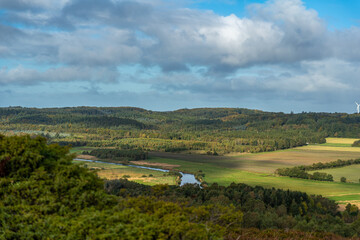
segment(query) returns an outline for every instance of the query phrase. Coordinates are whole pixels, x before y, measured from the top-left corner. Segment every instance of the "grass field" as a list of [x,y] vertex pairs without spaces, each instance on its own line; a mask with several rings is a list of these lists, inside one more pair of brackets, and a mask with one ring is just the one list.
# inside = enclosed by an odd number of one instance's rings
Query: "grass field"
[[142,183],[149,185],[164,184],[175,185],[175,176],[171,176],[166,173],[161,172],[152,170],[136,168],[132,167],[117,165],[113,165],[104,163],[86,162],[78,161],[74,160],[75,163],[82,164],[88,168],[96,170],[99,177],[110,180],[124,178],[122,177],[126,175],[131,176],[126,179],[137,182]]
[[[221,185],[228,185],[233,182],[244,183],[253,186],[260,185],[258,186],[271,187],[302,191],[312,194],[320,194],[324,196],[329,196],[332,200],[334,196],[338,196],[346,194],[360,193],[360,184],[356,184],[333,182],[323,182],[310,180],[298,179],[286,177],[279,177],[272,174],[256,173],[227,168],[217,167],[201,163],[190,162],[181,160],[158,158],[152,158],[148,160],[152,162],[170,163],[180,165],[179,169],[190,172],[201,170],[205,173],[205,180],[209,183],[218,183]],[[360,201],[360,194],[358,197]]]
[[[300,165],[307,165],[318,162],[328,162],[332,161],[360,158],[360,149],[351,147],[351,143],[357,139],[341,139],[329,138],[325,144],[303,146],[292,149],[271,152],[251,154],[239,154],[236,156],[224,156],[216,157],[212,156],[164,153],[150,153],[150,162],[166,163],[180,165],[178,169],[189,172],[193,172],[201,170],[205,173],[205,180],[209,183],[217,182],[222,185],[227,185],[233,182],[240,182],[254,186],[256,185],[302,191],[312,194],[319,194],[328,197],[341,203],[351,202],[360,204],[360,185],[358,181],[360,173],[360,165],[347,167],[349,169],[332,169],[336,174],[332,173],[336,182],[324,182],[275,176],[274,172],[277,168],[284,167],[290,167]],[[340,177],[346,174],[352,183],[343,183],[339,182]]]
[[[347,182],[358,183],[359,183],[360,175],[360,165],[350,165],[352,166],[348,166],[339,168],[325,169],[321,170],[317,170],[317,172],[324,172],[330,174],[334,177],[334,181],[336,181],[340,182],[340,178],[342,177],[346,177],[347,181]],[[316,171],[314,171],[309,171],[309,173],[312,173]]]
[[[352,202],[360,205],[360,184],[357,182],[360,177],[360,165],[334,169],[324,171],[333,175],[336,182],[326,182],[275,176],[274,172],[277,168],[297,166],[298,165],[309,165],[313,163],[360,158],[360,148],[351,147],[351,145],[356,139],[328,138],[326,144],[311,145],[278,151],[252,154],[238,154],[223,156],[213,156],[193,154],[182,154],[158,152],[149,153],[149,158],[146,162],[157,163],[162,163],[178,165],[175,169],[193,173],[201,169],[205,174],[205,181],[209,183],[218,183],[221,185],[228,185],[233,182],[240,183],[244,183],[253,186],[257,185],[265,187],[271,187],[301,191],[311,194],[319,194],[342,203]],[[141,178],[142,173],[129,173],[136,170],[131,169],[123,170],[117,169],[118,173],[113,172],[116,170],[102,170],[98,173],[100,177],[113,178],[120,177],[126,174],[131,176],[130,180],[141,182],[147,184],[164,183],[173,184],[174,178],[160,176],[164,173],[153,173],[154,176],[158,176],[154,180]],[[338,181],[343,175],[354,183],[342,183]]]

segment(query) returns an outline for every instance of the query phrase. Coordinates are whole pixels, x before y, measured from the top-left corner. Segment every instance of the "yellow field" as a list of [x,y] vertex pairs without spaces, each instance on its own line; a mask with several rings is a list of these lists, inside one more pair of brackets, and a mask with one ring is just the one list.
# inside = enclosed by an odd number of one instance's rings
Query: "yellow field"
[[360,147],[345,147],[331,146],[323,145],[319,144],[321,145],[310,145],[302,147],[300,147],[304,150],[313,150],[328,151],[345,152],[355,152],[360,153]]
[[148,185],[163,184],[175,185],[176,184],[175,180],[175,176],[169,175],[166,173],[152,170],[136,168],[132,167],[117,165],[108,164],[104,163],[86,162],[86,163],[74,160],[76,161],[73,162],[81,164],[90,169],[94,169],[97,173],[99,177],[104,179],[111,180],[123,178],[125,175],[128,180],[146,184]]
[[359,140],[360,139],[350,138],[327,138],[326,141],[328,143],[334,143],[347,144],[351,144],[355,141]]

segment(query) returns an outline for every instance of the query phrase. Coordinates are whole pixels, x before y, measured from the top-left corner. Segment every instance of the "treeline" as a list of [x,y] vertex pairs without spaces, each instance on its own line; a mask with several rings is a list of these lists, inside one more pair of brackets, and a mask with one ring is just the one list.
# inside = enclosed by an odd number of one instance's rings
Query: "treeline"
[[107,116],[60,116],[62,117],[44,115],[40,114],[29,114],[31,115],[17,116],[10,119],[9,123],[32,124],[36,124],[53,125],[67,123],[73,124],[77,124],[82,127],[92,127],[96,128],[99,127],[104,127],[106,128],[111,127],[128,126],[133,127],[139,129],[143,129],[147,127],[150,128],[150,126],[146,126],[145,124],[138,121],[132,119]]
[[333,176],[330,174],[323,173],[319,172],[315,172],[312,174],[308,173],[301,167],[294,167],[292,168],[285,168],[277,169],[275,173],[281,176],[287,176],[295,178],[309,179],[313,180],[322,181],[333,181]]
[[12,130],[21,131],[36,131],[42,133],[66,133],[68,136],[52,134],[46,135],[53,142],[68,143],[86,142],[87,146],[106,147],[118,147],[130,140],[133,148],[142,148],[146,150],[175,152],[182,151],[200,151],[205,154],[224,154],[232,152],[265,152],[317,143],[324,143],[326,137],[349,137],[360,138],[360,116],[355,114],[329,113],[307,113],[291,114],[264,112],[255,110],[236,108],[215,108],[183,109],[175,111],[165,112],[148,111],[143,109],[123,107],[115,108],[107,108],[85,107],[37,109],[33,108],[9,107],[11,108],[0,108],[0,128],[8,133]]
[[137,160],[146,160],[148,157],[148,153],[140,149],[95,149],[89,152],[85,151],[82,153],[94,156],[100,159],[122,160],[136,161]]
[[306,171],[318,170],[322,169],[335,168],[347,166],[355,164],[360,164],[360,158],[358,159],[343,160],[339,159],[335,161],[330,162],[326,162],[322,163],[322,162],[315,163],[311,165],[305,166],[298,166],[302,169]]
[[333,176],[329,174],[319,172],[315,172],[312,174],[307,173],[306,171],[311,171],[325,169],[342,167],[351,165],[356,164],[360,164],[360,157],[359,159],[341,160],[339,159],[336,161],[322,163],[322,162],[315,163],[311,165],[305,166],[306,165],[297,166],[290,168],[281,168],[276,170],[275,173],[280,175],[282,176],[286,176],[298,178],[309,179],[323,181],[333,181]]
[[349,205],[343,213],[338,211],[338,205],[333,201],[320,196],[308,195],[305,193],[293,191],[276,189],[269,189],[257,186],[253,187],[243,184],[232,184],[227,187],[215,184],[202,188],[196,185],[192,185],[188,184],[180,187],[176,186],[159,185],[151,187],[121,179],[122,180],[113,180],[105,182],[105,188],[108,193],[118,196],[127,197],[137,197],[141,196],[154,197],[158,199],[172,202],[185,203],[189,206],[206,206],[210,204],[225,206],[232,206],[239,207],[243,213],[243,220],[241,225],[243,229],[249,229],[254,228],[262,230],[269,229],[289,229],[312,232],[330,232],[349,237],[359,234],[358,224],[360,224],[359,215],[359,209],[354,205]]

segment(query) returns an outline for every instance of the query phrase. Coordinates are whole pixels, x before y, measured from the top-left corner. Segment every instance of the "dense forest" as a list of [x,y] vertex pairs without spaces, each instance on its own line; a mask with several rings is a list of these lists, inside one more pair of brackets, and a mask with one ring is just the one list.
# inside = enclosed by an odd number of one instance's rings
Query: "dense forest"
[[360,236],[359,208],[349,204],[344,212],[339,212],[335,202],[319,196],[311,196],[306,193],[248,186],[244,184],[235,184],[225,187],[216,184],[202,188],[188,184],[181,187],[164,185],[147,186],[124,180],[102,181],[93,171],[72,163],[73,155],[69,154],[69,148],[53,144],[48,145],[46,139],[42,137],[18,136],[7,137],[0,135],[0,239],[241,239],[253,239],[258,238],[277,239],[284,238],[301,239],[305,238],[318,239],[339,239],[343,237]]
[[132,150],[124,149],[95,149],[90,151],[83,151],[82,154],[84,154],[94,156],[101,159],[109,159],[117,161],[127,161],[146,160],[148,157],[148,153],[143,151],[140,149],[130,149]]
[[146,151],[166,151],[170,152],[189,151],[215,155],[233,152],[263,152],[289,148],[314,143],[324,143],[326,136],[360,138],[360,115],[340,113],[307,113],[291,114],[267,112],[238,108],[217,108],[183,109],[175,111],[163,112],[150,111],[138,108],[124,107],[83,107],[39,109],[33,108],[9,107],[0,109],[0,128],[4,135],[13,135],[21,132],[31,134],[44,135],[49,141],[63,145],[105,147],[116,147],[120,149],[142,149]]

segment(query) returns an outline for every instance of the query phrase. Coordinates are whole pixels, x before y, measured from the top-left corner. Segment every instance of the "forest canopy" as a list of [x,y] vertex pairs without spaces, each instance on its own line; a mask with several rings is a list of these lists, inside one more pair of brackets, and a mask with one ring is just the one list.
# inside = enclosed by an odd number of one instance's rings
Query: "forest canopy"
[[44,136],[51,142],[63,145],[102,147],[115,147],[121,149],[141,149],[145,151],[163,151],[170,152],[193,151],[205,154],[217,155],[233,152],[264,152],[290,148],[303,145],[324,143],[326,137],[345,137],[360,138],[360,116],[355,114],[335,113],[304,113],[294,114],[276,113],[238,108],[213,108],[183,109],[175,111],[163,112],[150,111],[138,108],[124,107],[93,107],[49,108],[39,109],[33,108],[9,107],[0,109],[0,130],[6,135],[24,133]]

